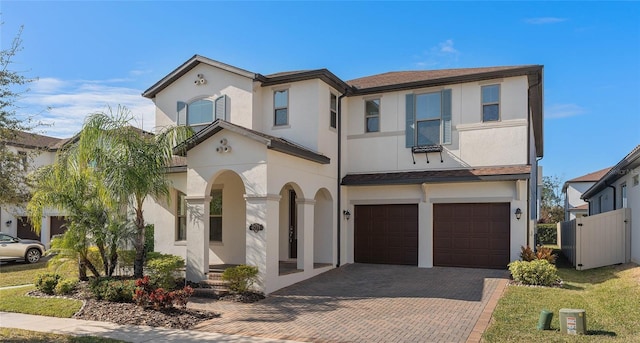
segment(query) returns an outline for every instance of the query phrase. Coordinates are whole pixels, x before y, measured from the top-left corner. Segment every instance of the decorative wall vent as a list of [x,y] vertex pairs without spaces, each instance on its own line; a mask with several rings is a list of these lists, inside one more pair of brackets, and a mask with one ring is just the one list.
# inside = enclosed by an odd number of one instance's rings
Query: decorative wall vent
[[227,153],[231,152],[232,149],[228,142],[226,138],[222,138],[220,141],[220,146],[216,148],[216,151],[219,153]]

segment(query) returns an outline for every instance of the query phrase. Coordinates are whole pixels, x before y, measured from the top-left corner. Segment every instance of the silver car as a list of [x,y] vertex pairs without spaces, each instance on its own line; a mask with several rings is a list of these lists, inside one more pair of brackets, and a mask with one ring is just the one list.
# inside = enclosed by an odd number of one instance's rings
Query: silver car
[[10,235],[4,233],[0,233],[0,261],[8,261],[23,260],[28,263],[34,263],[38,262],[45,251],[45,247],[40,241],[16,238]]

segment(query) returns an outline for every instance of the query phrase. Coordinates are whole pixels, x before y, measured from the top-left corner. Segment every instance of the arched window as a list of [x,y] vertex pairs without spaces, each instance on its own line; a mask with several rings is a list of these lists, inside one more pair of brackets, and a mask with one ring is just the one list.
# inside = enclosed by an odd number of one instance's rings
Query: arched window
[[209,100],[197,100],[188,105],[187,112],[187,125],[191,126],[196,125],[211,123],[213,120],[213,102]]
[[196,126],[207,125],[217,119],[227,120],[228,106],[228,98],[226,95],[222,95],[213,101],[208,99],[200,99],[187,104],[184,102],[178,101],[177,106],[177,124],[180,125]]

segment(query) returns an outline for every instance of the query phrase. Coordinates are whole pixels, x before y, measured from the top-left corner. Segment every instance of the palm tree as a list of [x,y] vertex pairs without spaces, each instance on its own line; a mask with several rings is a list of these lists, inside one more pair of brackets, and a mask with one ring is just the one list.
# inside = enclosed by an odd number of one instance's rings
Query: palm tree
[[143,211],[143,204],[148,196],[161,200],[169,201],[171,183],[167,178],[166,169],[172,163],[174,147],[192,135],[191,129],[184,126],[167,128],[155,135],[130,126],[133,117],[127,107],[119,106],[115,114],[110,107],[106,112],[92,114],[87,119],[79,136],[78,153],[80,160],[89,162],[98,169],[103,177],[107,191],[122,209],[127,208],[133,211],[133,220],[135,227],[134,245],[136,252],[134,263],[134,276],[139,278],[143,276],[143,267],[145,259],[145,221]]
[[[29,217],[37,233],[41,229],[43,211],[47,208],[54,208],[66,212],[68,222],[62,245],[55,248],[64,249],[67,254],[75,257],[78,261],[80,279],[86,279],[86,269],[90,269],[94,276],[99,277],[99,272],[89,259],[89,249],[91,245],[96,244],[101,252],[101,257],[105,263],[114,259],[106,256],[104,252],[114,250],[109,247],[105,247],[106,241],[102,238],[107,236],[104,232],[110,219],[113,207],[100,180],[91,168],[84,167],[76,158],[76,150],[74,146],[58,153],[54,164],[43,167],[34,175],[34,186],[32,199],[27,206]],[[115,244],[120,244],[121,235],[115,240]],[[104,268],[106,273],[110,268]]]

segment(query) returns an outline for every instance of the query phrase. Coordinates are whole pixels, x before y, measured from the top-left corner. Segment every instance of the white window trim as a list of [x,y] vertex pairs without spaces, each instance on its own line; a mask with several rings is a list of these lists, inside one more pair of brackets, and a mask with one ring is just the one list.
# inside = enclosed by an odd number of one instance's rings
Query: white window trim
[[[382,103],[381,101],[381,97],[371,97],[368,99],[364,99],[364,133],[367,134],[373,134],[381,132],[381,107]],[[378,114],[376,115],[368,115],[366,106],[367,102],[371,101],[375,101],[373,100],[378,100]],[[378,130],[376,131],[368,131],[368,127],[367,123],[369,118],[373,118],[375,117],[379,118],[378,119]]]
[[441,90],[427,91],[429,92],[414,93],[414,100],[413,98],[414,104],[413,106],[414,110],[414,145],[418,146],[418,123],[421,122],[432,121],[439,120],[440,122],[439,128],[440,134],[439,141],[438,145],[448,145],[452,144],[453,139],[451,139],[451,142],[443,143],[444,133],[444,121],[442,117],[443,116],[442,109],[442,102],[441,100],[440,112],[440,116],[438,119],[434,119],[418,120],[417,111],[417,97],[421,95],[439,93],[442,100],[442,93],[445,89],[444,86]]
[[[290,126],[290,90],[289,86],[284,88],[275,88],[274,87],[272,96],[273,108],[272,115],[273,113],[273,120],[272,122],[273,128],[281,128],[286,126]],[[286,91],[287,93],[287,102],[286,107],[276,107],[276,100],[275,102],[276,93],[280,92],[284,92]],[[276,110],[280,109],[284,109],[286,108],[287,110],[287,117],[286,124],[277,125],[276,122]]]
[[[339,96],[332,92],[330,92],[329,107],[329,126],[330,130],[336,130],[338,125],[338,102]],[[333,113],[335,113],[335,114],[336,122],[335,120],[336,125],[335,127],[331,125],[331,121]],[[334,110],[331,106],[331,102],[332,98],[336,98],[336,106]]]
[[[481,85],[480,90],[480,122],[485,123],[490,123],[501,122],[502,118],[502,108],[501,103],[502,103],[501,99],[502,95],[502,85],[499,83],[492,83],[494,82],[483,85]],[[483,88],[492,86],[498,86],[498,102],[483,103]],[[498,120],[484,121],[484,105],[493,105],[498,104]]]

